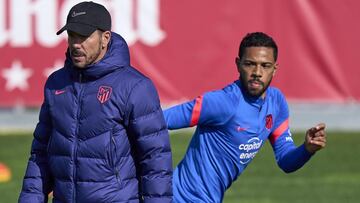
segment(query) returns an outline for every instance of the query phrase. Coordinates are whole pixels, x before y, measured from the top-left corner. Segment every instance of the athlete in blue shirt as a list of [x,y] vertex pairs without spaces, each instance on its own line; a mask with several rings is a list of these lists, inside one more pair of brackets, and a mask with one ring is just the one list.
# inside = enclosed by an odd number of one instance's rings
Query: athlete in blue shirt
[[288,173],[301,168],[311,157],[317,151],[325,147],[326,141],[325,124],[320,123],[306,132],[304,144],[296,148],[291,136],[289,125],[289,112],[287,103],[283,94],[276,88],[269,86],[277,68],[277,45],[270,36],[260,32],[247,34],[240,44],[239,55],[236,59],[237,68],[240,75],[239,79],[221,90],[209,92],[189,102],[175,106],[164,111],[165,118],[169,129],[177,129],[198,125],[185,156],[174,171],[173,182],[174,202],[197,202],[221,202],[225,192],[252,160],[268,138],[274,150],[277,163],[281,169]]

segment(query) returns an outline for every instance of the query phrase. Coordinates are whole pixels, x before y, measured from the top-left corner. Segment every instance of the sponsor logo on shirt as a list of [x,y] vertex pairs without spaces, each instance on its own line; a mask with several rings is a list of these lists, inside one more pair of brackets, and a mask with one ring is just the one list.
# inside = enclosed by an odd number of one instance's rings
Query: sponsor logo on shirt
[[262,143],[263,141],[256,137],[249,139],[247,143],[241,144],[238,147],[240,151],[241,152],[239,157],[240,159],[240,163],[242,164],[246,164],[250,162],[255,156],[262,145]]

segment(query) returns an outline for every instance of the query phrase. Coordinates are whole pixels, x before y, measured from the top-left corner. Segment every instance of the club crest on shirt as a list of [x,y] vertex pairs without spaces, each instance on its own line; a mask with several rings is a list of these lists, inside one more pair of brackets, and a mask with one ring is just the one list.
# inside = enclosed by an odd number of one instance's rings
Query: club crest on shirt
[[265,119],[265,126],[269,131],[272,127],[273,123],[272,114],[268,114]]
[[98,91],[97,98],[102,104],[109,100],[111,96],[112,91],[112,87],[106,86],[100,86]]

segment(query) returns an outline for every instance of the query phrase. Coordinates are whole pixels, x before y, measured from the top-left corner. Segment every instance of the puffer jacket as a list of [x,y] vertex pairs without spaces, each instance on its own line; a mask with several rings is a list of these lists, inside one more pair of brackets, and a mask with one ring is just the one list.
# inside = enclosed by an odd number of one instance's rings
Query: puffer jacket
[[40,110],[39,121],[34,132],[34,137],[19,202],[29,203],[36,202],[47,202],[48,193],[53,191],[53,203],[95,203],[126,202],[133,203],[142,202],[153,203],[172,202],[172,158],[168,133],[161,109],[157,92],[151,80],[140,73],[130,66],[129,52],[127,44],[119,34],[112,33],[110,44],[106,54],[101,61],[82,70],[74,68],[68,53],[64,68],[57,71],[48,78],[44,90],[44,102]]

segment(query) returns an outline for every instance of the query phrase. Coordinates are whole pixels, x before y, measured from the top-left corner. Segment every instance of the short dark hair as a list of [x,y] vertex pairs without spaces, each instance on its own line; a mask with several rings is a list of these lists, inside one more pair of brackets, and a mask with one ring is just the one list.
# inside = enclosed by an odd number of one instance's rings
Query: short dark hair
[[278,50],[277,46],[273,38],[262,32],[254,32],[252,33],[248,33],[242,40],[240,44],[239,51],[238,55],[240,59],[241,59],[244,54],[246,48],[251,47],[266,47],[273,48],[273,52],[275,62],[277,60]]

